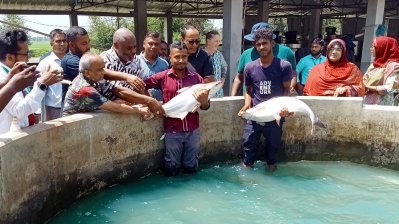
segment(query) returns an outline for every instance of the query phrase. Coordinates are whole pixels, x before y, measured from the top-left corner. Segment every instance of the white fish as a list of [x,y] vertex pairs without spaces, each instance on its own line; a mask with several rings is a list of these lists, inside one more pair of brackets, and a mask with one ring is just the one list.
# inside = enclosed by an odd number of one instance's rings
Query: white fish
[[276,97],[259,104],[254,107],[246,110],[243,114],[239,115],[245,119],[255,121],[259,123],[269,122],[275,120],[279,125],[281,117],[279,115],[281,110],[285,107],[287,108],[289,112],[294,112],[294,114],[304,114],[309,116],[311,120],[312,126],[311,133],[313,135],[314,125],[324,128],[326,127],[313,112],[306,103],[293,97]]
[[196,99],[194,94],[202,89],[206,89],[210,90],[208,98],[209,99],[216,94],[215,93],[221,89],[224,83],[223,81],[216,81],[214,82],[206,83],[193,85],[193,86],[183,88],[178,91],[179,94],[166,103],[162,106],[165,111],[165,116],[169,117],[176,118],[184,119],[189,112],[194,112],[200,107],[200,103]]

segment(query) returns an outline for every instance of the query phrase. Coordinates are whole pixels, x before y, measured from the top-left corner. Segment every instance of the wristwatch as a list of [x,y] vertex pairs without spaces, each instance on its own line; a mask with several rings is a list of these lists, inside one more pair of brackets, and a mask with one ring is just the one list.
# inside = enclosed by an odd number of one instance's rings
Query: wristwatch
[[47,89],[47,85],[39,82],[37,82],[38,87],[43,91],[45,91]]

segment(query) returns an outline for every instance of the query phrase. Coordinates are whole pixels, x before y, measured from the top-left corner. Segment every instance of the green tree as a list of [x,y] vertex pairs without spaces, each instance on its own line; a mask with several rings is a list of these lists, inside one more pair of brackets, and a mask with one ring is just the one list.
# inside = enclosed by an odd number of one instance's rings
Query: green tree
[[[24,27],[25,23],[24,24],[24,19],[23,17],[18,15],[14,15],[8,14],[9,15],[5,15],[1,20],[5,22],[6,23],[0,23],[0,28],[3,30],[16,29],[14,28],[24,29],[20,27]],[[26,32],[27,32],[27,30],[23,30]]]
[[322,30],[322,32],[325,36],[326,34],[326,32],[325,28],[328,27],[335,27],[336,29],[336,33],[337,35],[342,34],[342,24],[340,19],[323,19]]
[[[90,32],[91,44],[93,47],[99,51],[102,51],[108,49],[112,46],[112,40],[113,34],[117,29],[121,27],[125,27],[133,31],[134,31],[134,23],[132,18],[101,17],[95,16],[89,16],[90,23],[89,32]],[[185,24],[189,24],[195,26],[200,31],[201,37],[203,43],[205,38],[204,36],[205,32],[214,29],[213,24],[207,19],[181,18],[174,18],[172,25],[173,39],[178,41],[181,37],[180,33],[182,28]],[[162,18],[149,17],[147,20],[147,30],[160,32],[162,37],[165,39],[163,36],[163,32],[165,24],[164,19]]]
[[89,19],[90,28],[89,28],[91,43],[92,47],[99,51],[102,51],[108,49],[112,46],[112,36],[116,29],[116,22],[113,18],[109,17],[104,17],[90,16]]

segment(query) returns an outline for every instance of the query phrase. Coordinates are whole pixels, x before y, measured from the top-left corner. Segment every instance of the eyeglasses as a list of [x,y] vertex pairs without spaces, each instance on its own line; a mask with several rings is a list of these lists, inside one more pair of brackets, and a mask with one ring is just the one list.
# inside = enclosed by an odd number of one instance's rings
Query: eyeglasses
[[190,40],[187,42],[191,45],[197,44],[198,46],[200,44],[200,40]]
[[331,52],[335,50],[335,51],[340,52],[342,52],[342,48],[335,48],[333,47],[329,49]]
[[17,55],[25,56],[29,58],[30,58],[30,52],[24,53],[13,52],[12,54]]

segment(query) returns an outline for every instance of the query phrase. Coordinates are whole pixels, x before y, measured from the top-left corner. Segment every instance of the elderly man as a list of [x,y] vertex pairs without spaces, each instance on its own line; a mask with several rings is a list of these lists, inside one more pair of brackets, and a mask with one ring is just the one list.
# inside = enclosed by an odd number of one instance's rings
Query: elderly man
[[105,73],[105,63],[101,57],[91,52],[87,52],[81,57],[79,67],[79,74],[73,81],[67,92],[65,100],[64,115],[70,115],[76,113],[93,111],[97,109],[107,110],[112,112],[130,114],[137,114],[142,116],[146,119],[151,117],[152,115],[146,107],[133,107],[129,105],[112,101],[103,95],[99,90],[101,85],[99,82],[103,80]]
[[[67,32],[67,39],[70,51],[66,54],[61,62],[61,67],[63,68],[66,79],[72,81],[79,73],[79,62],[82,55],[90,50],[90,40],[87,32],[83,27],[73,26]],[[130,75],[129,70],[117,71],[105,68],[104,79],[108,80],[101,84],[101,88],[110,89],[114,88],[108,84],[116,82],[108,82],[111,80],[116,80],[123,81],[123,86],[128,86],[132,85],[136,87],[136,89],[143,91],[144,89],[144,82],[137,76]],[[162,114],[163,110],[160,104],[154,99],[150,97],[136,93],[132,91],[119,95],[123,100],[131,102],[145,104],[149,106],[154,113]],[[129,60],[132,56],[131,49],[135,50],[135,43],[130,42],[131,38],[129,41],[125,41],[126,45],[118,46],[119,51],[118,55],[125,60]],[[69,86],[63,86],[63,95],[66,94],[67,88]],[[132,47],[133,43],[134,47]]]
[[[138,56],[142,70],[143,74],[143,78],[147,78],[150,77],[156,73],[166,70],[169,66],[167,61],[163,59],[159,56],[161,41],[159,32],[148,32],[145,37],[143,44],[144,51]],[[150,89],[150,93],[153,97],[159,101],[162,101],[162,91],[155,89]]]
[[189,55],[188,60],[189,64],[187,66],[188,69],[197,73],[201,75],[205,80],[207,82],[215,81],[215,78],[213,70],[212,60],[210,56],[206,52],[200,48],[200,39],[198,30],[193,26],[189,25],[185,25],[182,30],[181,34],[182,42],[187,46],[187,50]]
[[[55,29],[50,32],[50,44],[53,50],[50,54],[43,58],[38,65],[37,70],[43,73],[49,66],[52,68],[62,70],[60,66],[63,58],[65,54],[68,47],[67,40],[65,32],[60,29]],[[54,119],[61,117],[62,111],[61,112],[62,100],[62,83],[57,83],[48,87],[46,91],[45,100],[45,115],[46,115],[45,119],[46,121]]]
[[[51,85],[62,80],[62,75],[56,70],[51,70],[48,68],[37,81],[32,90],[28,93],[24,91],[17,92],[9,102],[5,108],[0,114],[0,134],[4,134],[10,131],[12,120],[16,116],[19,127],[26,127],[34,124],[34,120],[33,113],[40,108],[42,99],[44,98],[46,89]],[[28,54],[29,51],[28,46],[28,38],[25,32],[21,30],[15,29],[2,33],[0,36],[0,81],[4,81],[9,79],[9,77],[14,75],[25,67],[29,57]],[[36,68],[32,65],[25,73],[33,72]]]

